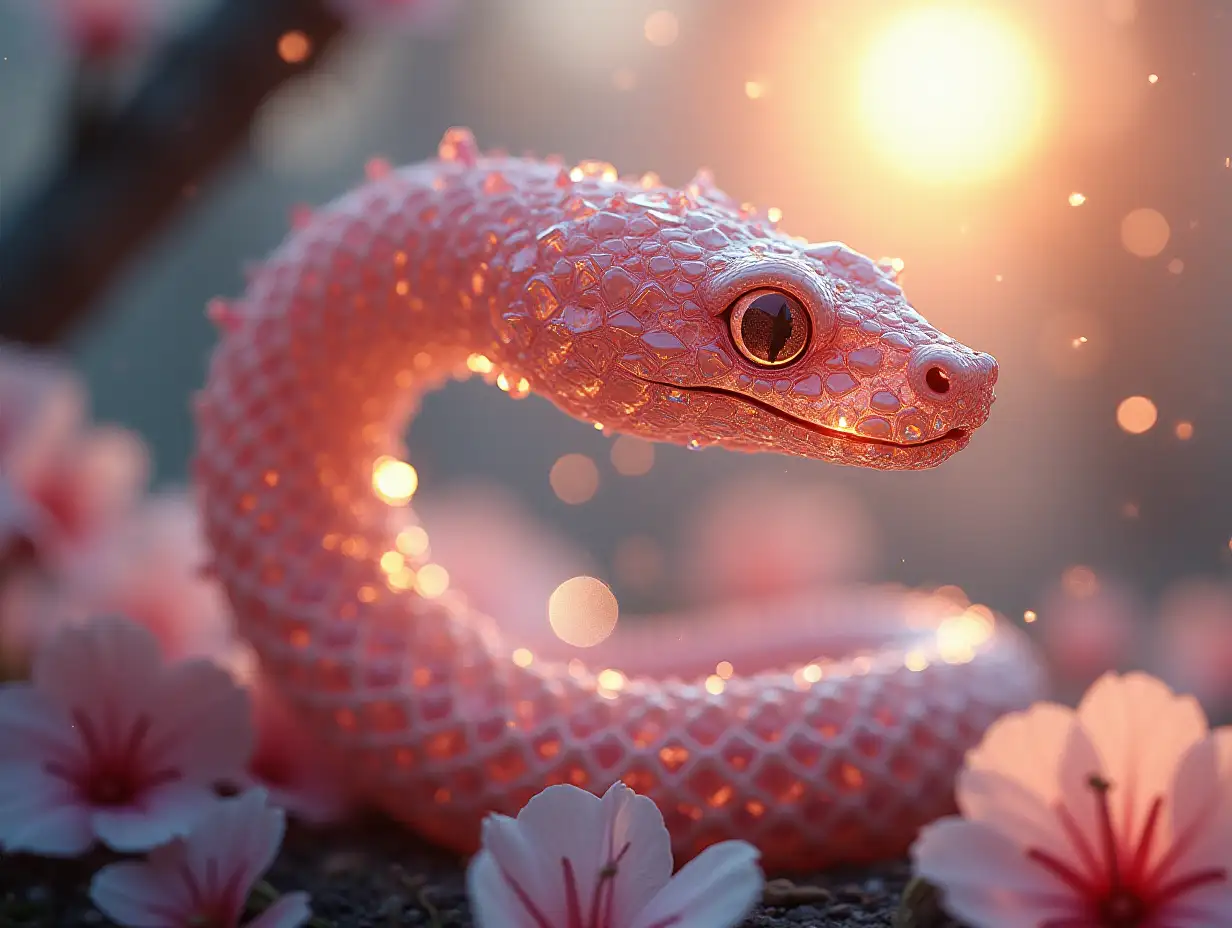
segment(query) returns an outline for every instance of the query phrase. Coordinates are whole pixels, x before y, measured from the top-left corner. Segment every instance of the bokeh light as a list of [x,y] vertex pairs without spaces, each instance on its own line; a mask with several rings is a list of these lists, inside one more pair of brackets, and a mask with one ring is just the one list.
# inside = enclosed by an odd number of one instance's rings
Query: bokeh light
[[549,482],[554,492],[561,501],[572,505],[582,504],[593,498],[599,486],[599,473],[595,462],[588,456],[576,453],[562,455],[554,464],[549,475]]
[[617,599],[608,586],[598,579],[590,576],[578,576],[570,579],[559,585],[550,596],[548,604],[549,622],[554,633],[564,642],[575,647],[593,647],[609,637],[616,627],[619,611]]
[[971,181],[1003,172],[1028,149],[1042,123],[1046,78],[1022,32],[1010,22],[973,9],[935,6],[906,12],[868,49],[861,78],[861,104],[866,124],[883,156],[903,169],[928,181]]
[[299,30],[291,30],[281,36],[278,43],[278,53],[282,60],[288,63],[300,63],[307,59],[312,49],[312,43],[306,34]]
[[631,436],[622,435],[616,439],[611,448],[611,461],[617,472],[624,476],[639,476],[648,473],[653,466],[655,458],[655,449],[653,443]]
[[1170,226],[1165,217],[1158,211],[1150,208],[1139,208],[1133,210],[1123,218],[1120,231],[1122,243],[1126,250],[1139,257],[1146,258],[1154,257],[1161,253],[1168,243],[1170,236]]
[[650,13],[644,23],[644,34],[648,42],[655,46],[664,47],[669,46],[675,42],[679,33],[679,23],[675,14],[666,10],[660,10]]
[[374,463],[372,482],[374,490],[383,500],[392,505],[406,505],[418,488],[418,474],[409,463],[384,455]]
[[1147,432],[1157,423],[1158,413],[1156,406],[1149,398],[1142,396],[1132,396],[1123,400],[1118,406],[1116,413],[1117,424],[1125,431],[1131,434],[1141,434]]
[[444,594],[449,585],[449,574],[443,566],[433,563],[422,565],[415,575],[415,587],[417,592],[426,598],[435,598]]

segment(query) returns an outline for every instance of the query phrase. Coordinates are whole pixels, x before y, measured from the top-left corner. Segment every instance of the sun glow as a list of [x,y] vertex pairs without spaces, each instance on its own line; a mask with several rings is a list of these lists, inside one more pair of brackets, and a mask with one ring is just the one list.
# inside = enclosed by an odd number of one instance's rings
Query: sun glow
[[864,61],[861,103],[866,124],[882,153],[908,172],[934,182],[971,181],[1002,172],[1027,150],[1041,123],[1045,81],[1043,71],[1024,38],[1009,23],[968,8],[928,7],[905,14],[874,42]]

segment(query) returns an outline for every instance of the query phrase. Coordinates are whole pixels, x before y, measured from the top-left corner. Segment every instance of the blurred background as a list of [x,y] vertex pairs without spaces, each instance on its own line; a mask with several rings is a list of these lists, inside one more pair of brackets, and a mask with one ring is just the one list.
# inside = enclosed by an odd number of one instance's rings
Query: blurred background
[[[262,104],[243,150],[218,174],[187,190],[178,219],[122,273],[68,349],[90,385],[95,416],[134,428],[152,445],[156,483],[183,483],[194,439],[188,399],[202,383],[215,334],[203,311],[208,299],[240,293],[244,267],[280,242],[297,207],[325,202],[362,181],[369,158],[405,163],[431,156],[449,125],[471,126],[482,145],[612,161],[624,174],[652,170],[681,186],[704,165],[735,198],[781,209],[785,231],[900,260],[906,295],[933,324],[1001,361],[994,415],[964,452],[936,471],[885,475],[782,458],[623,443],[566,418],[539,397],[517,402],[475,381],[432,397],[413,428],[411,454],[429,527],[433,508],[493,512],[558,540],[547,589],[578,565],[611,584],[623,609],[656,611],[699,602],[707,589],[749,593],[767,585],[858,580],[955,587],[1037,632],[1064,678],[1081,682],[1106,666],[1148,665],[1221,703],[1232,690],[1232,370],[1232,53],[1232,4],[1210,0],[1052,0],[848,3],[837,0],[437,0],[431,15],[406,30],[355,28],[329,48],[316,68],[288,81]],[[0,224],[46,180],[64,143],[73,54],[31,0],[0,2]],[[166,0],[166,30],[193,29],[213,0]],[[453,554],[445,528],[436,538],[457,583],[489,562]],[[268,51],[288,60],[311,53],[288,23],[289,38]],[[517,568],[530,555],[513,541],[490,552]],[[743,520],[738,548],[726,547],[714,528]],[[125,79],[143,79],[140,54]],[[1166,655],[1154,642],[1168,628]]]

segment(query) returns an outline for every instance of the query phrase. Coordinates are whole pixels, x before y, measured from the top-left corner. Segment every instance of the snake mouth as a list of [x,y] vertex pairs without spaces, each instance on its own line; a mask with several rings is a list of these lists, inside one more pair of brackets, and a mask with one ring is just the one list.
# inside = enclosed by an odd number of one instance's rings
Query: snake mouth
[[647,383],[687,392],[730,398],[757,408],[782,420],[817,434],[845,442],[908,449],[925,447],[947,441],[960,442],[966,438],[968,431],[963,428],[953,428],[942,435],[928,440],[908,443],[865,436],[822,425],[800,418],[759,399],[720,387],[686,386],[638,377]]

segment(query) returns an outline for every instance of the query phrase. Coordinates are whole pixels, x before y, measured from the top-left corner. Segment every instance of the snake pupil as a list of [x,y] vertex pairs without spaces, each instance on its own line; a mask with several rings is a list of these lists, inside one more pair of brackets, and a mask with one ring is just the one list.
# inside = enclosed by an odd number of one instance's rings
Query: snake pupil
[[737,344],[750,360],[763,365],[781,366],[794,360],[802,354],[808,335],[807,317],[799,302],[789,295],[775,291],[762,291],[746,297],[738,303],[733,313],[732,326]]

